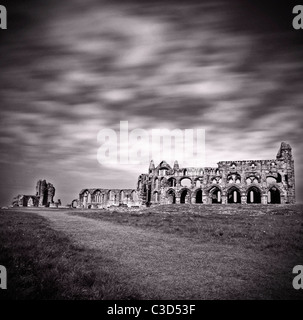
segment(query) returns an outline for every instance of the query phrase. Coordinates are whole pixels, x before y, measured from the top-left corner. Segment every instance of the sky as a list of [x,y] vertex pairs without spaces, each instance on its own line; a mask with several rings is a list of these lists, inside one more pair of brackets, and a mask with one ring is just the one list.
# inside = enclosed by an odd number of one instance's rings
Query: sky
[[130,129],[205,129],[205,153],[207,166],[216,166],[218,161],[231,160],[274,159],[283,140],[292,146],[295,163],[297,201],[302,202],[303,180],[302,116],[303,30],[294,30],[292,26],[292,1],[280,5],[272,1],[225,0],[149,1],[92,0],[42,1],[34,0],[22,1],[0,1],[8,10],[8,30],[0,30],[0,205],[9,205],[16,194],[34,194],[36,182],[41,178],[51,182],[56,188],[55,200],[61,199],[62,204],[71,203],[83,188],[135,188],[139,174],[147,173],[148,162],[138,165],[102,164],[96,157],[101,144],[97,138],[100,130],[111,129],[118,132],[120,121],[128,121]]

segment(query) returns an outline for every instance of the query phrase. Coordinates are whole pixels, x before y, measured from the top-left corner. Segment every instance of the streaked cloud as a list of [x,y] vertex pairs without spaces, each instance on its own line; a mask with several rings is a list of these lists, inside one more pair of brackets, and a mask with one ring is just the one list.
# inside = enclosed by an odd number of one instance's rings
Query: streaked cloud
[[[70,202],[84,186],[129,187],[135,186],[137,176],[147,166],[101,166],[97,160],[98,141],[97,134],[103,127],[118,130],[120,121],[129,121],[130,129],[141,128],[148,130],[153,128],[182,129],[206,128],[206,147],[208,164],[213,165],[222,160],[261,158],[274,158],[281,141],[287,141],[293,146],[298,174],[298,193],[303,190],[303,182],[299,172],[303,169],[300,159],[303,154],[301,138],[302,134],[302,46],[295,41],[292,32],[276,27],[269,31],[266,16],[259,20],[248,12],[243,19],[241,5],[216,1],[190,1],[186,4],[177,0],[174,4],[167,1],[143,3],[136,1],[100,1],[90,0],[84,3],[74,0],[67,3],[55,1],[51,5],[44,3],[36,6],[33,12],[21,4],[17,8],[28,20],[28,24],[21,25],[17,22],[13,33],[5,37],[2,45],[1,74],[0,143],[3,183],[13,180],[20,186],[29,188],[38,179],[46,177],[59,188],[63,202]],[[12,189],[8,192],[2,187],[0,201],[8,201],[16,191]],[[256,23],[250,24],[249,17],[253,18]]]

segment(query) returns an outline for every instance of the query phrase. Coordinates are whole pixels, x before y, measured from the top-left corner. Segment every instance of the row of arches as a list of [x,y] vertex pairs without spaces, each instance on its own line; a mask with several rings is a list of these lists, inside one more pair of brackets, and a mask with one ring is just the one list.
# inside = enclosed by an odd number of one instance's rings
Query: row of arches
[[[154,189],[158,189],[162,186],[169,187],[176,187],[178,181],[182,187],[187,187],[189,188],[194,187],[198,188],[202,186],[203,177],[197,177],[193,179],[189,177],[184,177],[177,180],[176,178],[172,177],[168,179],[164,178],[165,177],[160,178],[156,177],[154,181]],[[239,174],[231,174],[227,176],[227,184],[241,184],[241,178]],[[261,178],[257,176],[250,176],[245,179],[246,185],[254,184],[258,184],[261,182]],[[266,181],[268,185],[275,183],[279,183],[283,180],[279,174],[277,177],[270,176],[266,177]],[[211,179],[211,184],[222,184],[222,178],[218,176]],[[138,187],[141,188],[142,184],[139,183]]]
[[96,190],[92,193],[91,193],[87,190],[86,190],[81,194],[80,195],[80,201],[81,199],[83,203],[106,203],[107,201],[111,201],[118,202],[116,201],[125,202],[132,201],[137,202],[139,199],[136,189],[130,192],[126,192],[122,190],[121,191],[105,190],[107,191]]
[[[180,203],[192,203],[192,195],[195,203],[202,204],[203,202],[203,196],[202,189],[197,190],[193,195],[190,190],[185,188],[178,193],[178,195],[180,198]],[[246,203],[251,204],[257,203],[261,203],[262,198],[262,194],[260,189],[254,186],[247,190],[246,195]],[[279,189],[273,186],[268,190],[267,195],[267,202],[270,204],[281,204],[281,195]],[[239,189],[235,187],[231,187],[226,194],[227,199],[227,203],[242,203],[241,194]],[[208,191],[208,195],[210,202],[214,204],[222,203],[222,191],[218,187],[214,187]],[[170,205],[176,203],[176,190],[170,189],[167,193],[167,200]],[[155,191],[153,199],[156,203],[160,201],[159,192]]]

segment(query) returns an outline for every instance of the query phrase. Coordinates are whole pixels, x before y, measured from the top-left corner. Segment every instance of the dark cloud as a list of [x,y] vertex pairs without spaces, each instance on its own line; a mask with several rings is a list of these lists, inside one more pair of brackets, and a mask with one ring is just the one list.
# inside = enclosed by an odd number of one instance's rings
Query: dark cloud
[[[9,16],[9,28],[6,33],[1,32],[0,90],[1,108],[0,140],[2,181],[0,201],[7,202],[16,193],[30,190],[37,179],[46,178],[58,187],[63,201],[68,202],[84,187],[133,187],[139,168],[119,167],[108,168],[97,163],[96,154],[98,149],[97,134],[103,128],[118,129],[120,120],[128,120],[131,128],[206,128],[208,164],[213,165],[219,160],[259,158],[274,158],[282,140],[289,142],[294,148],[297,172],[298,198],[303,188],[303,181],[299,173],[303,168],[300,160],[302,156],[302,86],[302,35],[291,28],[292,6],[273,2],[237,0],[233,1],[119,1],[75,0],[66,2],[58,1],[10,1],[7,5]],[[119,179],[122,172],[124,179]]]

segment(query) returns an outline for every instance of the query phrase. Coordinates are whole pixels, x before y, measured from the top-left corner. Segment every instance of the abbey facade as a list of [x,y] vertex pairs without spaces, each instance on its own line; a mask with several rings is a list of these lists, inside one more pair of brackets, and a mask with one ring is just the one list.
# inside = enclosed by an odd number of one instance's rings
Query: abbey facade
[[207,204],[295,204],[295,183],[294,162],[292,156],[292,150],[289,144],[282,142],[281,146],[275,159],[267,160],[221,161],[217,167],[207,167],[195,168],[191,167],[181,168],[176,160],[172,167],[163,160],[157,167],[152,160],[147,173],[139,176],[136,189],[83,189],[80,193],[78,199],[73,201],[72,206],[84,208],[103,208],[113,206],[145,206],[163,204],[176,204],[180,203]]
[[49,207],[54,205],[54,202],[55,188],[52,183],[47,183],[46,180],[39,180],[36,185],[36,194],[34,195],[28,195],[20,194],[13,199],[12,205],[16,207]]

